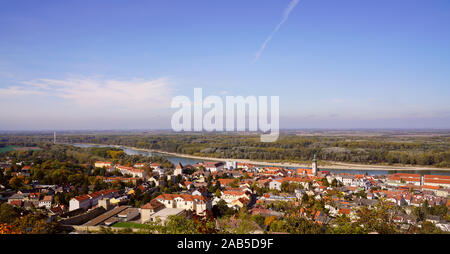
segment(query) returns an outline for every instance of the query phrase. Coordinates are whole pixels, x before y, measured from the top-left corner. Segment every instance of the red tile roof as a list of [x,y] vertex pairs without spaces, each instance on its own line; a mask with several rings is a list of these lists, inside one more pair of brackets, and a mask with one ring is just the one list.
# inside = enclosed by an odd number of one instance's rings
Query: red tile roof
[[142,206],[141,205],[141,209],[154,209],[159,207],[164,206],[163,204],[155,199],[154,199]]

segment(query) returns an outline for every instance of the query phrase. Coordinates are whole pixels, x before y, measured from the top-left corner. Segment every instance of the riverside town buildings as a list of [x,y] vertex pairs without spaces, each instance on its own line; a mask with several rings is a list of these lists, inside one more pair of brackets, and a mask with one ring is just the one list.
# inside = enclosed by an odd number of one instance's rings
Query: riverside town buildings
[[[93,162],[93,166],[105,168],[107,173],[93,177],[96,183],[83,188],[68,184],[42,185],[36,181],[27,183],[21,190],[8,190],[0,188],[0,201],[12,206],[30,211],[36,211],[48,215],[49,220],[72,226],[78,230],[94,230],[97,226],[112,227],[120,222],[143,224],[160,221],[164,224],[171,215],[177,215],[195,219],[207,217],[216,220],[216,225],[223,226],[214,216],[215,206],[222,206],[237,212],[241,209],[247,209],[250,214],[258,214],[265,217],[275,216],[279,219],[292,215],[279,208],[279,204],[288,204],[294,208],[293,214],[324,226],[333,225],[339,216],[348,216],[351,222],[358,219],[358,209],[365,207],[373,209],[383,200],[401,208],[392,210],[392,215],[399,229],[407,233],[409,228],[421,226],[424,221],[430,222],[444,232],[450,232],[450,223],[445,216],[426,215],[421,222],[413,211],[425,204],[450,208],[450,176],[425,174],[397,173],[383,175],[355,174],[320,170],[315,156],[310,168],[290,168],[261,166],[238,162],[203,162],[193,165],[183,165],[179,163],[173,168],[165,168],[156,163],[137,163],[132,167],[101,161]],[[304,198],[322,203],[324,209],[317,207],[312,208],[302,205]],[[75,197],[70,199],[68,206],[61,202],[61,197],[68,194]],[[34,169],[29,165],[23,165],[15,173]],[[0,173],[4,172],[4,163],[0,162]],[[87,193],[83,195],[73,195],[73,193]],[[99,184],[100,180],[107,188]],[[230,225],[236,222],[230,219]]]

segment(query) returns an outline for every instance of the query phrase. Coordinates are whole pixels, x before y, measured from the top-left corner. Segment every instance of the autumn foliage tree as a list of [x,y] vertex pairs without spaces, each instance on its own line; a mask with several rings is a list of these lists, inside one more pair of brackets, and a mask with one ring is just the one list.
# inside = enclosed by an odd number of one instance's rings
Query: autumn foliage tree
[[19,229],[18,229],[12,225],[9,225],[5,223],[1,224],[0,225],[0,234],[22,234],[22,231]]

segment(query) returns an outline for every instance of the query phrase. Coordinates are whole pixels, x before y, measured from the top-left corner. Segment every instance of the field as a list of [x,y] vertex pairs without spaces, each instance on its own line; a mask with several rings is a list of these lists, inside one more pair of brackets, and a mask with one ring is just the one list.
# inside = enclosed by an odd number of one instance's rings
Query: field
[[146,229],[150,229],[150,225],[144,224],[135,223],[131,222],[119,222],[114,224],[113,223],[112,227],[125,228],[129,228]]

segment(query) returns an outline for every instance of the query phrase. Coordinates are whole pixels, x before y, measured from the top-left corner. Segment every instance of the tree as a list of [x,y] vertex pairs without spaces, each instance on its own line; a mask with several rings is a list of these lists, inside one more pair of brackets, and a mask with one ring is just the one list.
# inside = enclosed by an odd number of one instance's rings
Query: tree
[[332,183],[331,181],[331,186],[334,187],[338,187],[338,183],[337,179],[333,178]]
[[283,181],[281,185],[281,191],[285,192],[289,192],[289,182],[285,181]]
[[268,226],[269,228],[271,224],[276,220],[277,220],[277,217],[275,216],[270,216],[266,217],[264,221],[264,225]]
[[82,186],[81,193],[84,194],[88,194],[89,192],[89,183],[86,181],[85,181]]
[[309,197],[305,192],[302,196],[301,201],[302,204],[307,204],[309,201]]
[[186,217],[182,216],[170,215],[172,216],[169,216],[165,223],[164,228],[164,233],[169,234],[193,234],[197,233],[196,226],[193,220],[191,219],[187,219]]
[[228,207],[226,202],[222,199],[215,205],[214,205],[212,209],[213,215],[215,218],[219,218],[224,216],[228,216],[234,214],[234,209]]
[[218,191],[216,190],[221,190],[221,185],[220,181],[216,181],[215,186],[215,190]]
[[330,184],[327,179],[326,177],[322,178],[321,181],[323,186],[327,186],[327,188]]
[[19,212],[15,208],[11,206],[6,203],[4,203],[0,205],[0,223],[5,223],[10,224],[19,216]]
[[251,216],[251,219],[257,223],[260,227],[265,227],[265,217],[262,215],[259,214]]
[[57,233],[57,224],[55,223],[47,223],[45,217],[40,215],[30,214],[25,215],[19,218],[14,221],[13,226],[23,232],[31,234],[52,234]]
[[332,226],[327,227],[326,233],[335,234],[360,234],[364,233],[364,228],[363,228],[356,223],[351,223],[351,221],[349,217],[344,214],[335,218],[335,219]]
[[433,223],[428,221],[424,221],[421,228],[417,230],[417,233],[422,234],[442,234],[443,232],[443,231],[436,227]]
[[19,176],[15,176],[10,179],[9,184],[11,188],[18,190],[22,188],[24,184],[24,176],[22,175],[17,175]]
[[215,196],[219,198],[220,198],[221,194],[221,193],[220,189],[217,189],[215,193]]
[[5,223],[1,224],[0,222],[0,235],[3,234],[22,234],[22,231],[21,231],[13,226],[14,225],[9,225]]
[[391,212],[393,210],[393,206],[384,200],[382,198],[379,203],[376,205],[374,209],[369,209],[368,207],[364,207],[360,208],[357,212],[358,217],[357,222],[356,220],[357,225],[361,225],[364,229],[364,233],[373,232],[377,232],[383,234],[392,234],[397,232],[396,228],[396,224],[393,220],[393,216]]
[[288,217],[287,217],[285,221],[286,221],[285,225],[283,225],[286,231],[282,232],[287,232],[293,234],[314,234],[323,233],[323,229],[322,226],[312,221],[299,216],[290,216]]

